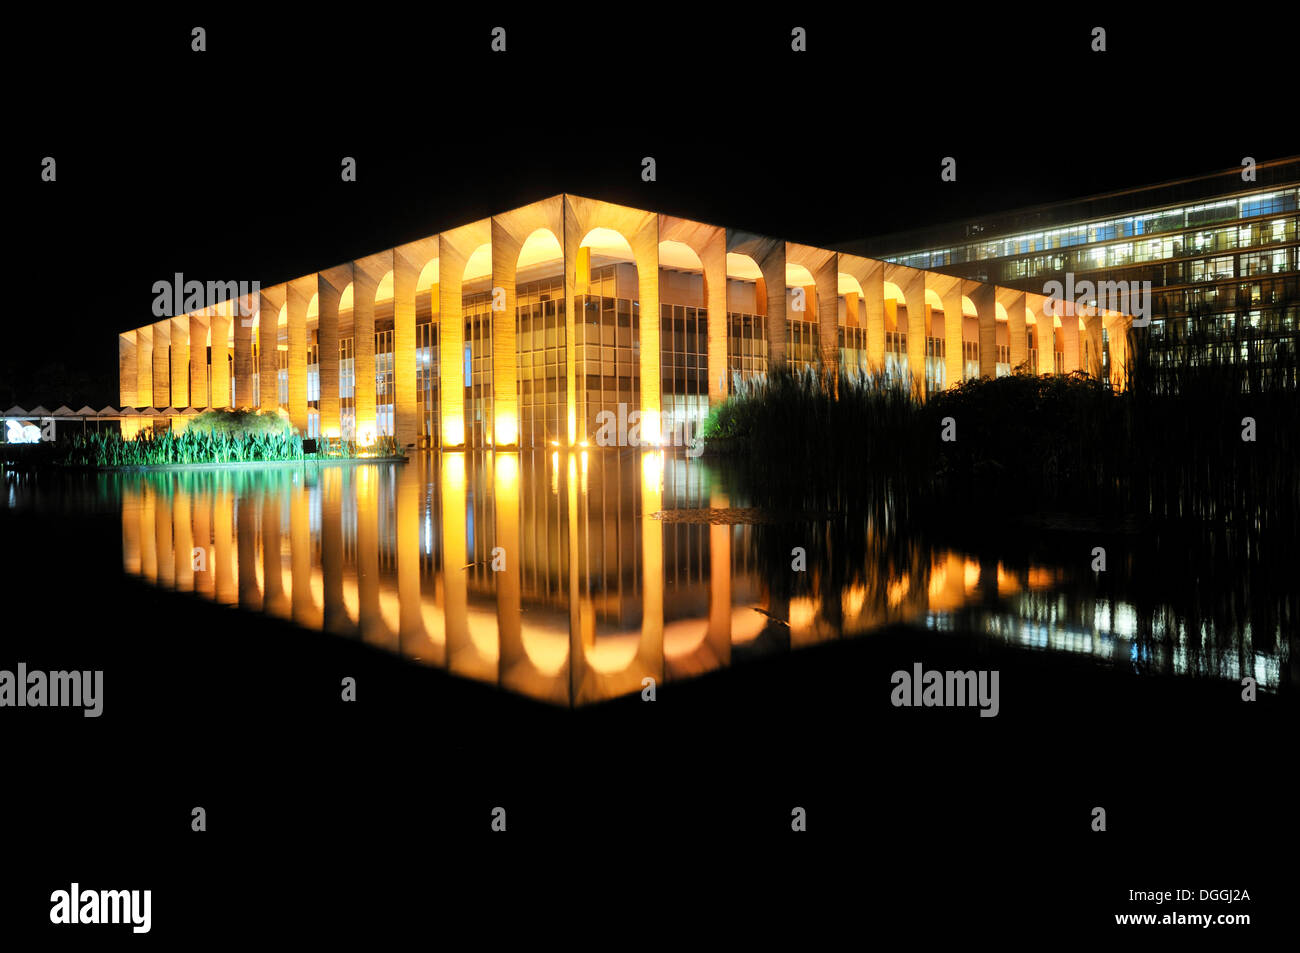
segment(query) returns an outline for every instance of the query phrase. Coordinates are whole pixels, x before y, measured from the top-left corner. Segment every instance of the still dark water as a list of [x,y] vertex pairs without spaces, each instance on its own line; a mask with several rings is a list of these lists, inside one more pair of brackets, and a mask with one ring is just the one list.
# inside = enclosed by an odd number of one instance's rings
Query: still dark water
[[[974,640],[1091,658],[1099,668],[1234,681],[1252,675],[1263,691],[1291,693],[1295,593],[1250,591],[1250,557],[1225,562],[1210,538],[1207,559],[1180,564],[1140,540],[1068,534],[985,533],[976,544],[951,542],[933,528],[903,528],[884,506],[860,512],[777,514],[752,508],[724,464],[661,453],[593,450],[416,455],[408,463],[185,470],[79,475],[6,473],[4,508],[120,513],[121,551],[99,555],[155,586],[372,644],[396,655],[556,705],[584,705],[644,690],[646,679],[673,681],[832,640],[868,637],[884,627],[909,627],[922,647],[929,631],[958,632]],[[1106,572],[1091,570],[1097,540],[1109,546]]]

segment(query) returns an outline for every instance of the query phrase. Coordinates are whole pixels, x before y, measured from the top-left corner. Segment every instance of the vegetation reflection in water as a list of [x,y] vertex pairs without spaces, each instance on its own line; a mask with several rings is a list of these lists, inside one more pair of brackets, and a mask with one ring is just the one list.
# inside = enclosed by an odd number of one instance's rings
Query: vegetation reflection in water
[[[124,569],[155,584],[366,642],[411,659],[552,703],[579,705],[641,691],[646,677],[661,682],[692,677],[752,657],[860,635],[889,624],[970,632],[1017,645],[1088,654],[1142,671],[1258,679],[1262,687],[1275,690],[1291,653],[1280,633],[1205,624],[1176,606],[1131,600],[1120,590],[1100,591],[1091,576],[1044,564],[965,553],[904,529],[888,506],[791,522],[769,520],[738,497],[725,469],[663,452],[591,451],[419,454],[406,463],[272,470],[177,471],[103,476],[121,491]],[[806,571],[792,571],[793,548],[806,551]]]

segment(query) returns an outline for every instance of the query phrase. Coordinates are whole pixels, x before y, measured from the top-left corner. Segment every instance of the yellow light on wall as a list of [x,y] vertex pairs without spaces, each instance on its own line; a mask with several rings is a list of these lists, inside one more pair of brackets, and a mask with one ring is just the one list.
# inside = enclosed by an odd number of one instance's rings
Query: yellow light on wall
[[323,435],[326,439],[339,439],[341,436],[341,431],[339,427],[324,428]]
[[662,446],[661,418],[658,410],[647,409],[642,412],[641,419],[641,439],[644,446]]
[[366,447],[374,445],[377,439],[376,428],[373,424],[363,424],[358,427],[357,432],[357,446]]
[[495,446],[513,446],[517,444],[518,438],[518,430],[516,414],[498,411],[494,425]]
[[458,447],[464,445],[464,425],[462,416],[445,413],[442,421],[443,443],[444,447]]

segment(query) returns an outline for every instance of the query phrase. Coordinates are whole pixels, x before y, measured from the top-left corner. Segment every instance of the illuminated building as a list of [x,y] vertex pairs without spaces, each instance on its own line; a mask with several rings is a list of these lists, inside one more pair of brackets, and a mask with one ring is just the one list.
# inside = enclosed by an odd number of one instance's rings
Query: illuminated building
[[370,439],[391,434],[400,446],[485,447],[578,446],[592,441],[600,411],[617,412],[620,404],[638,411],[641,440],[657,443],[683,424],[698,423],[744,379],[779,366],[808,366],[833,386],[842,375],[874,372],[898,376],[929,392],[973,376],[991,377],[1022,365],[1049,373],[1080,369],[1121,381],[1130,318],[1118,311],[1093,309],[1051,317],[1046,296],[565,194],[228,300],[211,302],[119,334],[120,404],[142,409],[139,427],[157,415],[175,420],[179,408],[234,407],[284,409],[303,435]]
[[1274,377],[1295,381],[1300,310],[1300,156],[1257,164],[1253,181],[1243,181],[1243,168],[984,217],[979,219],[852,243],[844,248],[894,262],[1033,292],[1071,272],[1077,280],[1151,282],[1150,342],[1157,366],[1211,353],[1222,360],[1242,344],[1243,331],[1258,342],[1260,360]]

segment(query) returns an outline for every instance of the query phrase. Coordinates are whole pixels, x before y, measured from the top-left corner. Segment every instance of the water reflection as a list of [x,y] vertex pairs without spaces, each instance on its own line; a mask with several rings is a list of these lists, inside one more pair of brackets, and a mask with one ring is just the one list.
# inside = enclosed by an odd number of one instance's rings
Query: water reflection
[[[1275,690],[1289,661],[1289,644],[1277,633],[1206,631],[1167,606],[1142,609],[1055,566],[1011,563],[930,545],[872,517],[841,514],[813,522],[761,522],[730,489],[725,474],[698,461],[664,454],[590,450],[414,456],[408,463],[256,470],[174,471],[104,477],[120,489],[123,567],[151,583],[365,642],[408,658],[555,704],[579,705],[640,691],[645,682],[688,678],[756,656],[864,634],[890,623],[974,633],[1022,646],[1089,654],[1137,670],[1236,678],[1248,673]],[[793,570],[799,549],[806,568]]]

